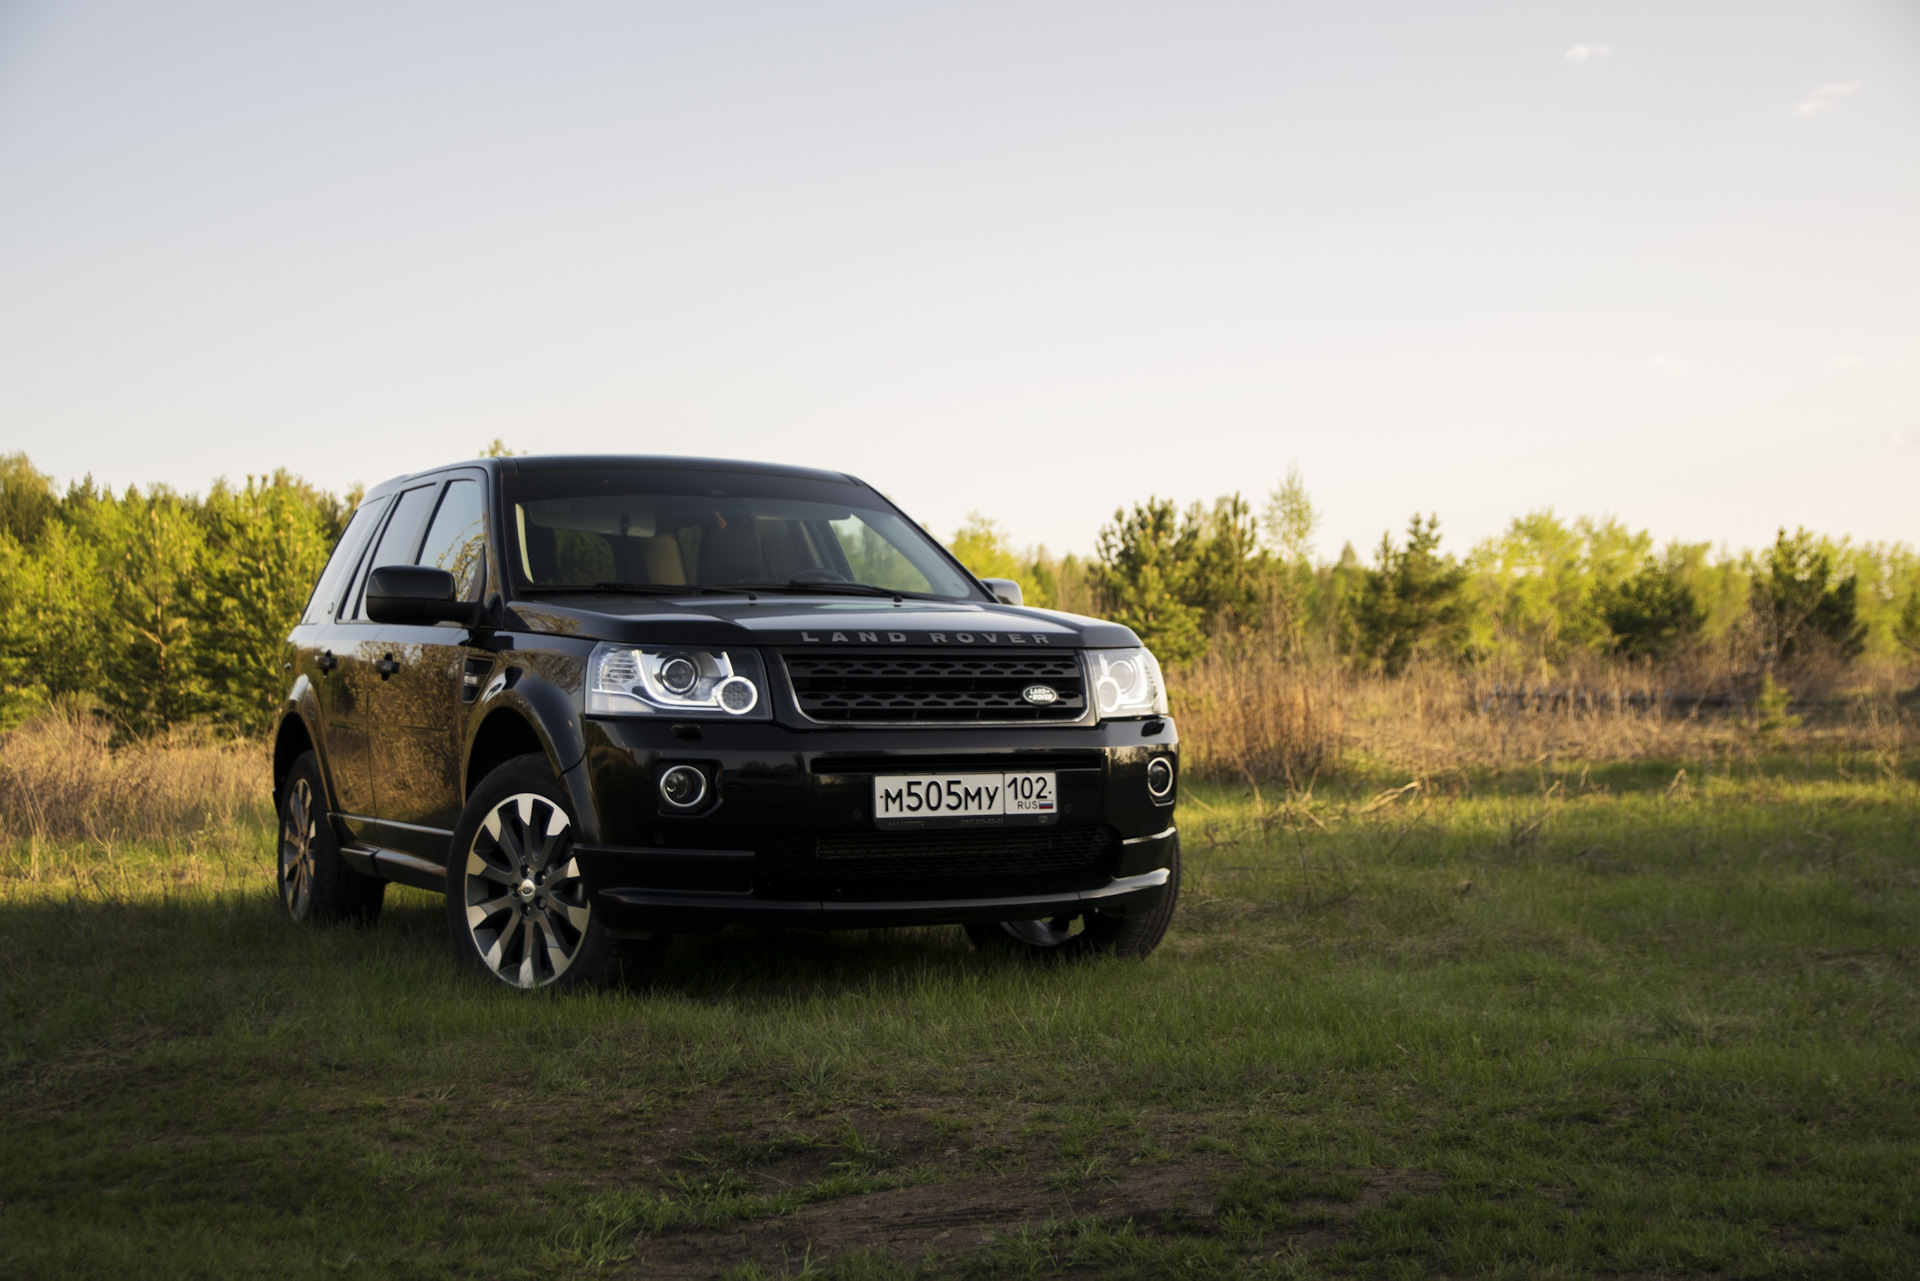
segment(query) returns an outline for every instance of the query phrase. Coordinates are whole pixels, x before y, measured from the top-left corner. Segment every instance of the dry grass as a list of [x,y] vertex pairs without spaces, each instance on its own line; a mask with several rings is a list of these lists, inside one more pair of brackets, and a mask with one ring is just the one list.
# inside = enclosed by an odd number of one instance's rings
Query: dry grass
[[1180,729],[1185,769],[1198,776],[1216,779],[1256,779],[1302,781],[1337,768],[1348,740],[1347,717],[1352,703],[1350,682],[1336,665],[1291,662],[1272,649],[1217,647],[1170,681],[1172,709]]
[[[1778,733],[1762,734],[1744,711],[1676,711],[1670,704],[1635,705],[1625,695],[1650,684],[1644,673],[1596,670],[1556,684],[1581,696],[1512,697],[1526,683],[1500,671],[1434,666],[1395,679],[1359,674],[1335,662],[1294,661],[1269,648],[1221,645],[1170,682],[1189,773],[1200,779],[1294,783],[1350,772],[1386,772],[1424,778],[1464,769],[1501,770],[1559,758],[1590,761],[1695,760],[1843,748],[1879,774],[1896,771],[1912,731],[1912,715],[1894,694],[1906,673],[1873,673],[1872,688]],[[0,737],[0,840],[105,844],[135,840],[168,841],[268,816],[269,754],[262,743],[182,735],[112,747],[110,726],[81,709],[56,708]]]
[[1293,660],[1268,647],[1222,645],[1169,681],[1189,774],[1221,781],[1280,781],[1297,785],[1343,772],[1389,772],[1423,778],[1460,770],[1500,770],[1560,759],[1619,762],[1753,757],[1756,753],[1846,750],[1866,758],[1880,773],[1895,769],[1913,727],[1897,693],[1911,673],[1860,669],[1855,695],[1805,709],[1804,723],[1763,734],[1748,706],[1703,707],[1636,696],[1675,686],[1642,670],[1603,667],[1564,676],[1547,688],[1509,672],[1438,665],[1418,668],[1397,679],[1361,673],[1332,661]]
[[95,716],[73,708],[55,708],[0,736],[0,816],[8,839],[38,842],[81,841],[104,844],[134,840],[168,841],[212,829],[225,829],[243,818],[263,816],[270,803],[269,759],[265,746],[256,742],[178,736],[111,747],[111,728]]

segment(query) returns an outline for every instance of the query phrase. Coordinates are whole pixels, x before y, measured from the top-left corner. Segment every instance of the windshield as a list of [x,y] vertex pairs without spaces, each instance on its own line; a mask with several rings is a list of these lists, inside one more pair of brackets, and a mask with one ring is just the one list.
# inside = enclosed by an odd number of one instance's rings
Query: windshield
[[779,588],[824,592],[849,585],[949,599],[976,598],[976,590],[927,535],[865,487],[856,484],[738,472],[635,468],[508,475],[504,480],[512,566],[524,583],[535,589],[566,589]]

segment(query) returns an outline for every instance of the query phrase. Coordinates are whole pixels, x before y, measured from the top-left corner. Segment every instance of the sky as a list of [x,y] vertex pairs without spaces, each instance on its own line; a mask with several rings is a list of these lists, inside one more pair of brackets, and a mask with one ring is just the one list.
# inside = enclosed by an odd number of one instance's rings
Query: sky
[[241,3],[0,0],[0,444],[57,477],[194,489],[282,466],[334,490],[472,456],[496,437],[518,451],[671,453],[791,462],[859,474],[944,537],[977,509],[1022,543],[1086,552],[1122,504],[1264,496],[1296,464],[1323,518],[1323,557],[1434,510],[1454,551],[1533,510],[1614,516],[1659,538],[1760,546],[1783,524],[1873,540],[1920,541],[1920,11],[1910,0],[1455,0],[1359,0],[1344,4],[1100,3]]

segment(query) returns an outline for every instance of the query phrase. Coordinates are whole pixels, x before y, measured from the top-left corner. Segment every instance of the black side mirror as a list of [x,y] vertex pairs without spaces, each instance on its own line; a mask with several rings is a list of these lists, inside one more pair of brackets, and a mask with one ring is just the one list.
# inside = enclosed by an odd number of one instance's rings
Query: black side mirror
[[428,625],[444,621],[458,622],[471,628],[478,626],[483,615],[480,603],[457,600],[457,582],[450,572],[432,567],[392,565],[373,569],[364,595],[367,618],[379,623]]

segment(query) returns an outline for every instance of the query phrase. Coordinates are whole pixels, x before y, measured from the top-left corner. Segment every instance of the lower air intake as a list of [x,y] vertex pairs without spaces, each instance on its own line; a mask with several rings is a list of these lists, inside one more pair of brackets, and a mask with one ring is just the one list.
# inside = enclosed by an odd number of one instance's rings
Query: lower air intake
[[844,832],[793,838],[762,846],[756,858],[756,894],[762,898],[790,901],[881,901],[1022,896],[1098,888],[1111,877],[1119,847],[1118,834],[1109,826],[1085,824],[991,830],[880,831]]

